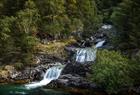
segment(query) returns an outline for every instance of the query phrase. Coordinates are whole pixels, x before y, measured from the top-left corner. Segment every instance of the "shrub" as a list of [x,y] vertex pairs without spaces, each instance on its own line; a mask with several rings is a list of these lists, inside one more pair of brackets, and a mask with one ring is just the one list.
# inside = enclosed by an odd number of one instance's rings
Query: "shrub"
[[118,92],[119,89],[123,87],[132,86],[133,81],[129,76],[129,70],[130,66],[129,64],[130,64],[128,59],[123,56],[118,52],[105,50],[100,50],[102,51],[98,51],[97,55],[97,59],[95,65],[94,63],[92,67],[93,69],[93,73],[91,77],[92,81],[96,83],[102,87],[106,89],[106,91],[110,93],[114,93]]
[[22,54],[21,63],[24,63],[24,66],[29,66],[33,65],[33,61],[34,55],[33,54],[28,52],[29,53],[24,53]]
[[134,64],[131,64],[130,73],[129,71],[130,75],[130,77],[134,80],[133,84],[134,82],[134,85],[140,85],[140,51],[138,51],[134,56],[133,54],[131,60],[132,58],[132,63]]
[[18,62],[14,64],[14,67],[18,70],[19,70],[23,69],[24,65],[23,63]]

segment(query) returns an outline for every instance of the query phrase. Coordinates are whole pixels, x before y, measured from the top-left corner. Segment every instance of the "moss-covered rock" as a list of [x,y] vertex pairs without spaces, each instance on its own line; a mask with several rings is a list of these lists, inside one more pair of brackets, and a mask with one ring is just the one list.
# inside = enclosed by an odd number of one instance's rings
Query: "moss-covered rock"
[[65,39],[67,40],[59,41],[55,41],[51,42],[46,45],[42,44],[38,44],[37,49],[38,52],[43,52],[47,54],[55,56],[59,58],[65,59],[67,56],[67,54],[65,50],[64,51],[65,46],[70,44],[76,42],[75,39]]

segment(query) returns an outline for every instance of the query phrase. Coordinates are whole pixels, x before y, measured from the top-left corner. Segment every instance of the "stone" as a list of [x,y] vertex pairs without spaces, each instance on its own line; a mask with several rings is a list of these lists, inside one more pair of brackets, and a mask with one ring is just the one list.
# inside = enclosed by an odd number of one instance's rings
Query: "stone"
[[1,70],[3,71],[0,71],[0,78],[3,79],[8,79],[9,75],[9,72],[5,70]]
[[84,77],[86,76],[87,72],[90,73],[92,72],[91,68],[91,64],[85,64],[73,63],[75,64],[71,63],[68,63],[65,67],[62,72],[62,75],[66,74],[77,75]]
[[57,87],[57,88],[59,87],[64,88],[68,88],[66,87],[70,88],[69,87],[75,88],[86,89],[88,88],[89,89],[99,89],[99,87],[97,87],[97,85],[88,81],[82,77],[77,75],[76,76],[69,74],[65,74],[67,75],[62,75],[58,78],[60,79],[54,80],[49,84],[48,83],[47,87],[51,87],[52,88]]
[[10,73],[14,72],[15,70],[16,69],[12,66],[8,65],[6,65],[4,69],[8,71]]

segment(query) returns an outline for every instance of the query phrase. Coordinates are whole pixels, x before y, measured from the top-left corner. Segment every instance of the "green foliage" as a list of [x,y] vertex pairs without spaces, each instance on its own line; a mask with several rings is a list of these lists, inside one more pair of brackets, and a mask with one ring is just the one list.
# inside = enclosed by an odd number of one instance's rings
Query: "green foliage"
[[139,70],[140,66],[140,51],[139,51],[134,55],[133,55],[131,59],[132,61],[131,67],[130,70],[129,74],[130,72],[130,76],[133,80],[134,78],[134,84],[136,85],[140,85],[140,68]]
[[46,32],[52,35],[56,39],[61,37],[62,38],[69,35],[71,32],[80,31],[84,31],[86,32],[85,35],[91,33],[92,33],[96,30],[99,25],[100,20],[97,14],[96,5],[94,1],[95,0],[44,0],[40,1],[36,0],[35,1],[39,9],[40,13],[42,17],[41,24],[41,31]]
[[[50,22],[48,22],[48,20],[44,21],[43,26],[44,31],[45,31],[51,35],[54,36],[55,39],[59,38],[60,36],[68,32],[65,30],[68,29],[64,27],[68,27],[67,26],[70,22],[69,17],[68,19],[67,15],[65,15],[61,16],[57,15],[55,16],[52,17],[52,21]],[[49,18],[50,21],[51,18]]]
[[17,25],[20,31],[21,31],[27,34],[34,32],[38,31],[37,30],[37,23],[39,20],[40,14],[39,16],[38,11],[33,1],[29,0],[29,1],[25,3],[25,9],[18,12],[17,15]]
[[17,39],[19,40],[16,40],[18,44],[21,48],[22,51],[29,52],[33,52],[34,46],[36,45],[37,39],[36,39],[34,34],[36,34],[38,30],[38,23],[40,15],[38,14],[38,10],[37,10],[35,5],[33,1],[30,0],[26,2],[25,5],[25,9],[18,12],[17,15],[16,26],[18,33],[15,33],[15,37],[19,37]]
[[24,64],[19,62],[18,62],[14,64],[14,68],[15,66],[16,70],[20,70],[25,68],[23,68],[24,66]]
[[[40,27],[41,27],[41,31],[46,32],[51,35],[56,39],[60,37],[62,35],[60,34],[64,34],[68,31],[66,31],[67,27],[66,27],[68,24],[70,20],[69,19],[67,15],[68,14],[65,14],[64,0],[43,0],[41,1],[36,1],[37,4],[39,8],[40,12],[42,16]],[[43,8],[42,6],[43,4]]]
[[13,42],[14,44],[13,39],[11,34],[12,32],[12,27],[14,23],[15,19],[14,17],[3,17],[5,18],[1,18],[0,21],[0,41],[1,45],[0,43],[0,50],[1,48],[0,53],[1,57],[3,54],[3,56],[8,53],[8,52],[13,50]]
[[23,59],[22,58],[21,63],[25,63],[22,65],[26,66],[28,66],[32,65],[34,60],[33,61],[34,55],[31,53],[33,52],[27,52],[29,53],[24,53],[20,56],[24,58]]
[[78,8],[77,6],[78,12],[77,11],[78,15],[78,16],[83,23],[84,25],[84,31],[86,36],[87,34],[87,36],[91,34],[92,32],[93,34],[95,30],[96,31],[99,26],[99,23],[102,23],[100,21],[102,20],[100,18],[97,14],[97,10],[96,5],[94,0],[77,0],[77,4]]
[[134,62],[130,65],[131,67],[129,71],[129,75],[132,80],[133,78],[133,85],[140,85],[140,68],[139,70],[140,66],[140,63],[139,65],[140,61],[135,61],[137,60],[133,61]]
[[113,10],[119,3],[123,1],[124,0],[106,0],[108,1],[104,0],[95,0],[97,7],[99,11],[98,12],[101,16],[102,14],[103,20],[103,22],[108,22],[110,19],[111,13],[112,15]]
[[118,43],[123,43],[127,45],[124,47],[119,47],[125,49],[136,48],[140,48],[140,44],[139,46],[140,42],[140,35],[139,31],[140,23],[139,24],[140,20],[140,12],[139,8],[140,4],[139,0],[124,0],[115,10],[113,13],[111,19],[112,17],[112,20],[118,29],[121,36],[120,38],[120,42]]
[[8,16],[13,16],[17,14],[15,13],[22,9],[24,9],[24,5],[27,0],[0,0],[0,2],[2,5],[1,9],[2,7],[1,14],[1,15]]
[[95,65],[94,63],[92,67],[93,69],[93,75],[90,77],[92,77],[92,81],[95,82],[102,87],[104,87],[107,91],[112,93],[112,92],[114,93],[118,91],[119,89],[124,87],[131,86],[133,82],[133,79],[130,78],[129,73],[129,69],[131,65],[130,64],[128,59],[123,56],[118,52],[113,51],[101,50],[103,51],[98,51],[97,55],[97,59]]
[[[85,35],[92,33],[96,30],[99,24],[99,19],[97,13],[96,5],[94,1],[95,0],[0,0],[0,15],[1,13],[0,20],[0,50],[1,48],[0,53],[1,58],[4,57],[4,59],[9,58],[9,62],[13,62],[11,57],[13,54],[13,58],[14,62],[15,60],[24,64],[33,59],[33,55],[35,52],[35,45],[36,47],[38,41],[36,35],[39,32],[48,34],[55,39],[59,39],[68,38],[72,32],[76,32],[78,31],[85,32]],[[22,56],[25,55],[27,56]]]
[[67,13],[69,17],[74,18],[74,17],[78,17],[78,13],[77,15],[78,9],[77,4],[77,0],[64,0],[67,2],[65,3],[66,9],[66,13]]
[[[13,58],[10,57],[9,62],[10,61],[14,60],[13,59],[17,59],[14,61],[19,61],[17,62],[23,61],[25,61],[21,63],[26,63],[28,62],[23,60],[29,59],[27,60],[30,61],[34,59],[30,58],[33,54],[35,49],[34,47],[36,46],[37,42],[37,37],[36,39],[35,35],[38,29],[38,24],[39,16],[38,11],[35,6],[34,2],[33,2],[30,0],[28,0],[25,4],[25,9],[18,12],[17,12],[15,16],[7,17],[5,16],[1,17],[0,22],[0,50],[0,55],[2,59],[4,56],[4,61],[9,55],[11,56],[12,53],[13,57]],[[22,54],[27,56],[22,57]],[[20,59],[17,58],[21,57],[20,58]],[[20,57],[17,57],[18,56]]]

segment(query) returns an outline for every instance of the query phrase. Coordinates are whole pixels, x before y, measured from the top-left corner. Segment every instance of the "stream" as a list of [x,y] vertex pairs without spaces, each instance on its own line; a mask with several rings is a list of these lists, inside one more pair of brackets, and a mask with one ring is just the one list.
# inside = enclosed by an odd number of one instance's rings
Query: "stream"
[[73,95],[75,94],[66,93],[68,92],[54,90],[50,89],[39,88],[35,89],[28,89],[22,85],[16,85],[6,84],[8,85],[4,84],[6,85],[0,85],[0,95]]

